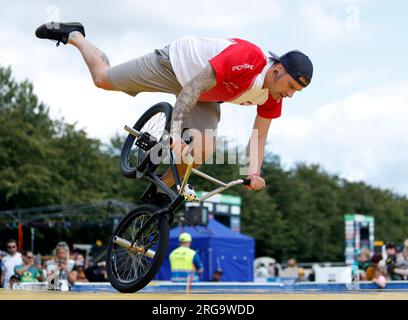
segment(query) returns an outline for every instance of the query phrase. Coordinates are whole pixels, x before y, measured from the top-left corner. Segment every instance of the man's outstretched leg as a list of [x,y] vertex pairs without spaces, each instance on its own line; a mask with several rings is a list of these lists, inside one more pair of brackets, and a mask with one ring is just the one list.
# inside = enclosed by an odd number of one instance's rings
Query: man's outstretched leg
[[[96,86],[103,89],[120,91],[134,96],[141,92],[163,92],[178,95],[182,88],[176,77],[171,65],[168,46],[154,52],[116,66],[111,67],[108,59],[104,53],[89,41],[85,37],[85,31],[83,25],[77,22],[71,23],[49,23],[41,26],[35,31],[37,38],[52,40],[75,46],[81,53],[88,67]],[[212,104],[205,106],[196,106],[193,111],[194,121],[187,126],[194,129],[201,126],[204,133],[204,128],[216,128],[219,120],[219,104],[214,105]],[[195,160],[203,158],[202,154],[202,146],[206,147],[206,143],[195,144],[202,139],[192,132],[191,135],[195,138],[194,149],[194,156]],[[169,186],[174,185],[174,181],[171,171],[163,175],[162,179],[165,184]],[[184,176],[187,165],[182,164],[177,166],[181,176]],[[198,167],[202,160],[195,163],[194,167]],[[204,148],[208,151],[212,148]]]
[[78,31],[70,32],[68,43],[78,48],[82,55],[88,67],[95,85],[99,88],[107,90],[116,90],[108,80],[107,75],[107,71],[110,67],[110,63],[105,53],[104,53],[89,41]]
[[109,61],[106,55],[99,49],[89,41],[85,39],[85,31],[83,25],[77,22],[71,23],[50,23],[39,26],[35,33],[38,38],[52,40],[64,43],[65,44],[69,43],[79,49],[88,67],[95,85],[99,88],[107,90],[116,90],[108,80],[107,75],[107,71],[110,67]]

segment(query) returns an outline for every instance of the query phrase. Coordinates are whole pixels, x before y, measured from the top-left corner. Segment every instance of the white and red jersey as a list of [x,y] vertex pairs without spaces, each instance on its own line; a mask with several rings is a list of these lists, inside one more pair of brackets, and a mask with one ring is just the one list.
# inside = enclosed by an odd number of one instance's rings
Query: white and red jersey
[[222,101],[242,105],[258,105],[257,112],[261,117],[272,119],[281,116],[282,100],[278,102],[269,94],[268,89],[263,89],[264,78],[270,64],[260,48],[250,42],[240,39],[235,38],[231,39],[223,39],[188,36],[175,41],[170,44],[169,49],[170,60],[177,79],[183,87],[187,83],[207,65],[211,64],[215,72],[217,82],[215,87],[201,95],[199,100],[205,102]]

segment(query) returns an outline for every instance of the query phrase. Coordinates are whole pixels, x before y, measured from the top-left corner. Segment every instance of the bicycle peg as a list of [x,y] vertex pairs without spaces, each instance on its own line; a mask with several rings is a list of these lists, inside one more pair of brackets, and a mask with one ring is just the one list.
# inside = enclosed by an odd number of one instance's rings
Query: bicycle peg
[[124,130],[131,134],[137,138],[141,135],[141,132],[138,131],[133,128],[129,127],[130,126],[125,125]]

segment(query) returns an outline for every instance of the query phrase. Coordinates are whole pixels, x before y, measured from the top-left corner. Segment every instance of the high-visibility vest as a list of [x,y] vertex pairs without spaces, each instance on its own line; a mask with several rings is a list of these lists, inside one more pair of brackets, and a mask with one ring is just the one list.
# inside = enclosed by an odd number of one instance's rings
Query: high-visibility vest
[[180,246],[180,247],[176,249],[171,253],[169,257],[171,268],[171,281],[187,281],[189,276],[193,277],[192,281],[197,281],[198,277],[195,273],[195,267],[193,261],[196,252],[188,247],[184,247]]

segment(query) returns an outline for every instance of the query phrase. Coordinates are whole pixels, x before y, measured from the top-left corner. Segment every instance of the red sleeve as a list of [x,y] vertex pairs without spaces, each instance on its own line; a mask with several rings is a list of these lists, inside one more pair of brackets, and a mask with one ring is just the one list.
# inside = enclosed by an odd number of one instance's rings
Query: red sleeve
[[279,118],[281,116],[282,106],[282,98],[279,103],[269,94],[269,97],[267,101],[262,105],[258,105],[257,110],[257,114],[262,117],[264,118],[271,119]]
[[255,74],[260,73],[266,64],[266,60],[262,51],[256,46],[244,40],[234,39],[237,43],[229,46],[216,56],[209,60],[209,62],[212,66],[216,74],[217,83],[221,83],[225,81],[232,81],[236,79],[240,79],[240,82],[245,81],[247,77],[251,81]]

